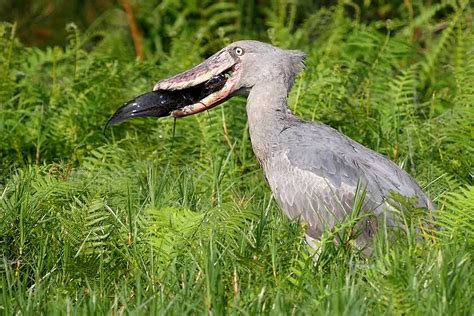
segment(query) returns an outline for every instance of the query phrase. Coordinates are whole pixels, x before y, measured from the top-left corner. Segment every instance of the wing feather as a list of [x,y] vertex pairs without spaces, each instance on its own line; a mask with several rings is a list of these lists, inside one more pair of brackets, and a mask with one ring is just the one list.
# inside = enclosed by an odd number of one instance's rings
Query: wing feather
[[[371,212],[377,216],[384,211],[385,203],[390,194],[394,191],[408,197],[416,196],[418,200],[418,206],[432,208],[431,203],[413,179],[405,172],[388,159],[350,139],[333,129],[325,125],[314,123],[302,122],[292,127],[287,128],[281,133],[276,146],[268,159],[262,163],[267,178],[275,198],[282,208],[290,218],[304,221],[309,224],[308,235],[312,238],[319,238],[323,232],[344,220],[352,211],[358,181],[366,188],[366,198],[363,212]],[[370,240],[378,224],[368,222],[360,238],[365,241]]]

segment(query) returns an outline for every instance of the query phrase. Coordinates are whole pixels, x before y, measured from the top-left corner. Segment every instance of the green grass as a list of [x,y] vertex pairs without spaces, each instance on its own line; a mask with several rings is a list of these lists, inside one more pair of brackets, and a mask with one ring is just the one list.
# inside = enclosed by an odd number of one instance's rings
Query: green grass
[[[417,2],[409,9],[394,6],[391,21],[375,18],[364,5],[311,6],[274,0],[269,10],[256,11],[261,20],[254,29],[242,25],[242,9],[234,2],[203,11],[189,0],[188,12],[165,3],[154,11],[144,4],[136,17],[150,35],[144,39],[145,63],[136,62],[127,29],[113,25],[115,10],[84,32],[69,24],[69,38],[65,47],[27,48],[16,39],[14,25],[0,23],[0,314],[214,314],[402,314],[473,315],[474,309],[472,254],[474,249],[474,187],[472,183],[474,100],[474,54],[473,9],[464,1],[426,7]],[[374,255],[365,259],[349,244],[334,245],[330,234],[323,240],[320,258],[315,262],[304,242],[304,228],[289,221],[276,205],[251,149],[246,124],[245,99],[234,99],[212,111],[177,121],[173,138],[173,119],[146,119],[127,122],[103,134],[103,126],[115,109],[123,102],[150,89],[157,80],[186,69],[226,43],[249,35],[285,47],[308,52],[307,69],[298,79],[290,96],[291,109],[303,118],[322,121],[367,146],[386,155],[412,174],[437,204],[436,232],[421,232],[417,229],[420,218],[413,209],[406,210],[406,224],[395,239],[380,235]],[[164,22],[153,27],[151,16]]]

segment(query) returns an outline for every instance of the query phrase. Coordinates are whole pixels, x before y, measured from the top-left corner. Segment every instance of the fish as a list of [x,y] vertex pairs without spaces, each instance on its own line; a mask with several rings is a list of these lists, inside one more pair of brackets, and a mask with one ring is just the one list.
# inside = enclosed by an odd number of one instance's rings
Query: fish
[[198,102],[207,96],[223,88],[228,77],[224,74],[217,74],[204,83],[181,90],[160,90],[148,92],[138,96],[131,100],[126,102],[120,107],[116,111],[109,119],[106,124],[105,128],[109,128],[129,119],[144,117],[165,117],[170,116],[173,111],[178,110]]

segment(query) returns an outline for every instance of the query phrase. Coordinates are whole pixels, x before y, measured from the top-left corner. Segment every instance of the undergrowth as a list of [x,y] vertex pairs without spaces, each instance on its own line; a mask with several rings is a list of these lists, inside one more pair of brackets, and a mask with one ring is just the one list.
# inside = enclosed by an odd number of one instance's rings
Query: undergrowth
[[[270,8],[254,14],[262,19],[256,28],[250,27],[237,2],[209,2],[204,10],[193,1],[184,1],[182,6],[165,0],[159,5],[143,5],[136,16],[148,32],[144,38],[145,62],[136,61],[128,31],[111,23],[122,13],[111,10],[86,31],[68,24],[69,39],[65,46],[42,49],[25,47],[15,38],[15,24],[0,23],[0,314],[143,314],[147,313],[250,314],[406,314],[471,315],[474,311],[472,255],[474,248],[474,189],[472,183],[474,100],[474,51],[473,12],[467,1],[447,1],[429,6],[405,1],[391,21],[368,17],[362,5],[345,1],[333,6],[313,7],[296,2],[272,1]],[[288,220],[277,207],[251,149],[246,124],[245,99],[234,99],[208,113],[178,120],[174,136],[172,119],[147,119],[131,121],[103,133],[104,124],[120,103],[151,89],[155,81],[188,68],[219,47],[248,35],[283,47],[303,50],[308,53],[306,71],[299,77],[289,98],[292,109],[299,117],[325,122],[361,143],[389,157],[415,177],[437,205],[433,230],[424,236],[416,224],[419,218],[409,219],[395,241],[381,234],[372,257],[363,257],[348,243],[334,243],[332,237],[323,240],[316,260],[304,244],[304,228]],[[341,235],[347,237],[347,227],[341,226]]]

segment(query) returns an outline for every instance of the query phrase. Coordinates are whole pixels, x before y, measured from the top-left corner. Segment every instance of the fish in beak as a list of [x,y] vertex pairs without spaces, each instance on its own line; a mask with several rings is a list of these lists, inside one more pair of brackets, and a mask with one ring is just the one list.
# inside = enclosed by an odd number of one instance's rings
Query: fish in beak
[[145,93],[126,103],[117,110],[107,123],[106,127],[110,127],[126,120],[139,117],[160,117],[171,116],[176,118],[190,115],[201,112],[216,106],[232,97],[232,93],[237,90],[237,83],[240,77],[240,60],[229,51],[224,48],[200,64],[187,71],[176,75],[170,78],[159,81],[154,87],[152,92]]

